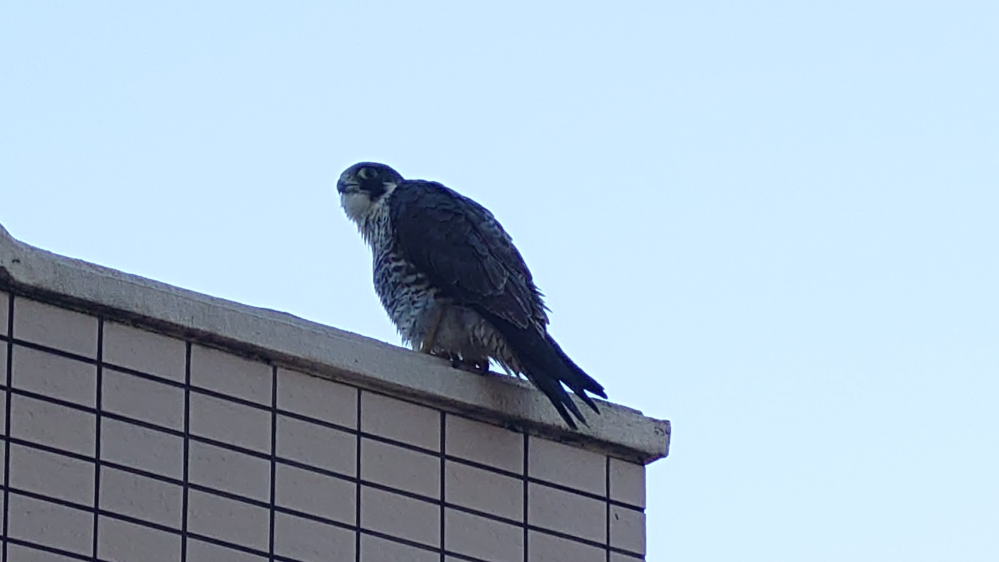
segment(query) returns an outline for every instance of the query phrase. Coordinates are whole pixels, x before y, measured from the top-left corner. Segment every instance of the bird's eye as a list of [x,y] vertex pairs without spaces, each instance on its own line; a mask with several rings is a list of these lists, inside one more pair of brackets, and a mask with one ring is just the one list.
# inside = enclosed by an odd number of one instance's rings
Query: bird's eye
[[377,170],[369,167],[364,167],[359,170],[358,174],[361,179],[368,180],[375,178],[378,174]]

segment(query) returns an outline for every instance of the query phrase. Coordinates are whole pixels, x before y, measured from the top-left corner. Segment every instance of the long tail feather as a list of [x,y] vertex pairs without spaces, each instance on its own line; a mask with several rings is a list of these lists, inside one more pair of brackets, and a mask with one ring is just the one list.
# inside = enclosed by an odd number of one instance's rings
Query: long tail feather
[[532,327],[523,329],[493,315],[489,320],[505,338],[516,354],[526,376],[537,388],[543,392],[569,427],[577,429],[576,420],[586,425],[586,420],[566,389],[567,386],[574,393],[590,408],[599,415],[599,409],[587,392],[606,399],[604,388],[594,379],[587,374],[567,356],[550,335],[542,333]]

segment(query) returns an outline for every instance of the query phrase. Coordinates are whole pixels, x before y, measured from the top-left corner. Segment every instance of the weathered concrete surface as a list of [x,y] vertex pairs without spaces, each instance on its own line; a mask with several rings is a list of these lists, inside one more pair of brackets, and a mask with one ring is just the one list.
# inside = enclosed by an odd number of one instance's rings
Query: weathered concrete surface
[[0,225],[0,287],[13,292],[126,321],[137,326],[182,337],[332,379],[402,397],[439,408],[634,461],[646,463],[667,456],[670,434],[670,422],[645,417],[638,411],[600,400],[601,416],[587,415],[590,426],[576,431],[568,430],[545,397],[528,383],[506,376],[480,376],[451,368],[446,361],[276,311],[248,306],[47,252],[16,240]]

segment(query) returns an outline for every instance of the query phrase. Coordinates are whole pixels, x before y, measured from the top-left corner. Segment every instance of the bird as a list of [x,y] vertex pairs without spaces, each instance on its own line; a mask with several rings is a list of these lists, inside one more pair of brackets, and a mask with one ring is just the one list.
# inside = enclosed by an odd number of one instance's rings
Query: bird
[[345,169],[336,183],[342,207],[372,251],[374,284],[377,295],[405,343],[417,351],[447,359],[452,366],[485,374],[492,359],[510,375],[523,375],[546,396],[569,427],[577,430],[576,421],[589,425],[567,390],[566,386],[596,413],[601,413],[590,394],[607,399],[604,388],[568,357],[548,332],[548,309],[519,250],[492,213],[480,204],[435,181],[405,179],[389,165],[373,162],[359,162]]

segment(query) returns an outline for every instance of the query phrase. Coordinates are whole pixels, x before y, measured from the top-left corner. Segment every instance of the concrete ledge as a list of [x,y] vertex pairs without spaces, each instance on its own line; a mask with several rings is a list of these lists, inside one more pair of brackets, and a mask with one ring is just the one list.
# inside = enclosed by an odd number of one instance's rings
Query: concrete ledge
[[279,312],[220,299],[41,250],[16,240],[0,225],[0,287],[11,292],[124,321],[137,326],[185,338],[323,377],[378,391],[492,423],[579,446],[631,461],[648,463],[667,455],[670,436],[670,422],[644,417],[641,412],[600,400],[601,416],[587,415],[590,426],[576,431],[568,430],[542,393],[528,383],[502,375],[480,376],[451,368],[446,361]]

